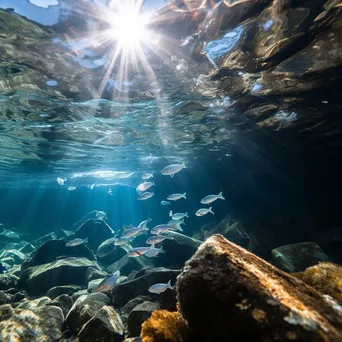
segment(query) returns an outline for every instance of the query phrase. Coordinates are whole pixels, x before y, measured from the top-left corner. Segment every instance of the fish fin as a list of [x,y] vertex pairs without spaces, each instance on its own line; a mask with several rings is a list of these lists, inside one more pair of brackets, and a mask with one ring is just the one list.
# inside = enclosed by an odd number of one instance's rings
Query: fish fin
[[118,270],[112,274],[115,276],[118,277],[120,276],[120,270]]
[[212,214],[214,214],[213,210],[212,212],[212,207],[210,207],[208,211],[209,212]]
[[185,199],[187,199],[186,196],[186,192],[181,196]]
[[185,217],[189,218],[188,217],[188,212],[186,212],[185,215]]
[[167,284],[167,288],[171,289],[172,291],[174,288],[171,284],[171,279],[170,279]]
[[222,190],[217,196],[217,198],[224,200],[226,199],[223,197]]
[[187,168],[187,167],[184,161],[183,160],[182,167],[183,168]]
[[173,178],[174,176],[174,174],[170,174],[170,177]]
[[164,249],[162,248],[164,247],[160,247],[159,252],[160,253],[166,253]]
[[172,217],[173,215],[172,210],[170,210],[169,215],[169,217]]
[[87,236],[84,240],[85,243],[88,243],[88,238]]
[[152,244],[150,248],[155,248],[155,244]]
[[182,230],[180,223],[179,223],[176,225],[177,229],[178,230],[182,232],[183,232],[183,228]]

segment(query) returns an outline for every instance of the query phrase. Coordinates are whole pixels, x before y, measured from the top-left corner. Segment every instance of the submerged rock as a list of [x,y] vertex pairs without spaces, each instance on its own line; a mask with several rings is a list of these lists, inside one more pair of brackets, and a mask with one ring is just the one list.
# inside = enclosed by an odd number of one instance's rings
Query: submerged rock
[[147,301],[144,301],[144,302],[135,306],[128,316],[127,326],[128,328],[128,336],[132,337],[136,336],[140,336],[141,328],[142,323],[146,321],[152,314],[152,312],[158,309],[159,309],[159,307],[158,303],[151,302]]
[[131,299],[136,297],[140,295],[149,295],[148,289],[153,285],[157,283],[167,283],[171,279],[172,284],[174,284],[177,276],[180,272],[179,270],[173,270],[162,268],[153,268],[151,269],[147,269],[144,274],[137,278],[117,285],[113,289],[111,295],[114,306],[123,306]]
[[70,330],[74,332],[74,333],[78,333],[84,324],[88,321],[104,306],[110,304],[110,298],[102,293],[95,293],[87,295],[83,295],[78,298],[70,310],[66,318],[66,322]]
[[62,310],[58,307],[54,306],[34,307],[27,309],[16,308],[14,310],[9,306],[5,308],[0,307],[0,335],[1,341],[35,341],[54,342],[59,341],[62,336],[62,333],[64,318]]
[[62,294],[48,303],[46,304],[49,305],[56,306],[62,309],[64,317],[66,317],[71,308],[73,304],[71,297],[65,294]]
[[47,292],[47,296],[53,299],[61,295],[65,294],[70,296],[74,293],[80,290],[82,290],[82,287],[78,285],[65,285],[61,286],[56,286],[52,288]]
[[109,342],[118,342],[123,341],[124,337],[124,332],[125,330],[119,314],[115,310],[115,309],[109,306],[104,306],[85,324],[84,324],[78,335],[79,341],[82,342],[100,342],[104,341]]
[[17,286],[19,279],[17,276],[9,274],[0,274],[0,290],[7,290],[11,288],[15,288]]
[[11,258],[13,259],[15,264],[22,264],[26,259],[27,258],[25,254],[17,250],[4,250],[0,255],[0,259],[6,260],[6,258]]
[[115,242],[114,238],[111,238],[101,243],[97,250],[96,255],[99,261],[107,265],[111,264],[123,257],[123,256],[128,253],[120,246],[115,246],[114,243]]
[[181,312],[192,330],[200,334],[202,341],[213,341],[225,338],[234,341],[247,341],[286,340],[291,339],[303,341],[337,341],[342,339],[342,309],[340,313],[325,301],[321,294],[299,280],[284,272],[279,270],[260,258],[240,247],[230,242],[220,235],[214,235],[205,242],[188,262],[177,280],[177,292]]
[[107,273],[98,269],[90,267],[86,272],[85,277],[86,283],[88,283],[93,280],[102,278],[102,279],[106,277],[107,275]]
[[303,242],[301,243],[291,244],[278,247],[272,250],[273,263],[278,267],[283,270],[289,272],[298,272],[303,271],[307,268],[316,264],[322,261],[330,261],[329,257],[325,253],[316,242]]
[[107,267],[107,271],[110,273],[113,273],[119,270],[121,275],[126,275],[128,276],[131,272],[138,271],[144,268],[151,267],[153,266],[152,262],[146,258],[132,258],[127,256],[127,254],[126,254],[119,260],[115,262]]
[[80,257],[84,257],[90,260],[96,260],[93,254],[91,251],[86,245],[82,244],[77,246],[71,247],[66,247],[66,241],[62,240],[51,240],[44,243],[34,251],[31,255],[22,265],[22,269],[23,271],[31,267],[40,265],[55,261],[58,257],[63,256]]
[[12,296],[8,294],[3,292],[4,291],[0,291],[0,305],[7,304],[11,302]]
[[21,282],[26,285],[28,290],[31,295],[41,295],[46,293],[51,288],[56,286],[72,284],[79,285],[84,285],[84,280],[86,271],[90,267],[98,268],[97,263],[84,258],[79,258],[70,257],[59,260],[49,263],[29,268],[22,273],[21,278]]

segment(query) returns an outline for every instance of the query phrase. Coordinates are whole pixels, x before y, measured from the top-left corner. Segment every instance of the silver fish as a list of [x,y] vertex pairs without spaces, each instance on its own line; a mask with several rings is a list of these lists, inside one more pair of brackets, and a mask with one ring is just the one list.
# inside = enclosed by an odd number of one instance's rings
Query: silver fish
[[122,238],[130,238],[135,236],[145,231],[149,231],[148,230],[147,228],[142,228],[134,227],[132,228],[126,229],[121,237]]
[[144,173],[142,177],[142,179],[146,180],[152,178],[153,178],[153,173]]
[[158,235],[155,236],[153,236],[147,239],[146,242],[147,244],[151,244],[152,245],[160,243],[166,239],[173,239],[166,236]]
[[173,205],[168,201],[161,201],[161,205],[166,206]]
[[114,286],[117,282],[119,277],[120,277],[120,271],[116,271],[113,275],[104,279],[98,286],[95,291],[96,292],[110,292]]
[[175,201],[180,199],[182,198],[186,199],[186,192],[183,194],[177,194],[179,193],[169,195],[167,198],[167,199],[171,201]]
[[144,254],[144,256],[150,257],[154,257],[158,255],[160,253],[165,253],[165,251],[161,248],[163,247],[159,248],[155,248],[153,244]]
[[77,246],[83,244],[88,243],[88,237],[85,239],[77,238],[68,242],[67,242],[65,246],[70,247]]
[[145,192],[143,193],[138,196],[138,200],[146,200],[150,198],[155,194],[151,192]]
[[161,234],[162,233],[167,232],[171,230],[175,230],[174,229],[171,225],[164,224],[160,224],[162,225],[158,225],[151,229],[151,233],[157,235]]
[[138,228],[147,228],[147,224],[151,221],[153,220],[150,218],[148,218],[148,219],[141,222],[138,226]]
[[116,246],[124,245],[129,243],[131,238],[127,237],[122,237],[118,239],[115,239],[114,244]]
[[161,170],[161,174],[164,175],[168,175],[172,177],[177,173],[183,169],[184,168],[186,168],[186,166],[184,162],[181,164],[173,164],[168,166]]
[[184,220],[173,220],[173,219],[169,221],[168,224],[170,226],[175,230],[183,231],[182,226],[181,228],[181,224],[184,224]]
[[146,254],[146,252],[152,247],[138,247],[134,248],[127,253],[128,257],[138,257]]
[[209,204],[213,202],[218,199],[226,200],[225,199],[223,196],[222,192],[221,192],[217,195],[209,195],[204,197],[200,202],[202,204]]
[[171,217],[173,218],[171,219],[178,221],[176,220],[181,220],[185,217],[189,218],[188,217],[188,215],[187,211],[186,213],[178,213],[174,214],[173,215],[172,210],[170,210],[169,215]]
[[174,290],[173,289],[173,287],[171,285],[171,280],[169,280],[168,283],[158,283],[151,286],[148,290],[148,291],[152,293],[159,294],[166,291],[168,289]]
[[68,189],[70,191],[76,190],[76,187],[72,186],[69,186]]
[[57,179],[57,183],[62,186],[63,184],[64,186],[64,182],[68,179],[64,178],[65,179],[58,177]]
[[112,196],[113,196],[112,189],[109,189],[108,192],[109,195]]
[[204,208],[200,209],[196,212],[196,216],[203,216],[209,213],[214,214],[213,210],[212,212],[212,207],[211,207],[208,209]]
[[154,182],[148,182],[144,181],[146,182],[139,184],[136,188],[136,189],[138,192],[142,192],[147,190],[151,187],[154,186]]

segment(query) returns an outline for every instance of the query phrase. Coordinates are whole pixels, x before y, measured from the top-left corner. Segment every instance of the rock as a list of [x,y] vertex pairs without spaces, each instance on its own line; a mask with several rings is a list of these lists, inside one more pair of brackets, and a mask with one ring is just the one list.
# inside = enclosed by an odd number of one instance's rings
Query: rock
[[97,279],[90,281],[88,284],[88,289],[87,287],[88,292],[95,292],[95,290],[100,284],[103,280],[104,279]]
[[6,304],[10,303],[12,298],[9,294],[5,293],[2,291],[0,291],[0,305]]
[[82,244],[78,246],[70,247],[65,246],[66,241],[62,240],[51,240],[44,243],[34,251],[28,259],[22,265],[22,269],[23,271],[31,267],[40,265],[48,263],[55,261],[57,257],[64,256],[78,257],[82,257],[86,258],[90,260],[95,260],[94,255],[86,245]]
[[146,301],[151,301],[154,299],[150,296],[139,296],[137,297],[132,299],[123,307],[118,309],[117,311],[118,311],[125,326],[127,326],[127,324],[128,316],[133,309],[139,304],[141,304]]
[[97,221],[89,220],[80,226],[76,231],[74,235],[75,238],[82,238],[84,239],[88,237],[88,243],[93,250],[98,250],[97,249],[104,241],[109,239],[113,237],[114,232],[108,224],[102,221]]
[[57,236],[55,232],[51,232],[33,241],[34,246],[35,245],[37,245],[39,246],[45,242],[56,239],[56,235]]
[[96,255],[100,263],[101,262],[107,265],[111,264],[123,257],[123,256],[128,253],[120,246],[115,246],[114,243],[114,238],[111,238],[101,243],[97,250]]
[[144,268],[150,267],[154,267],[152,261],[147,259],[148,258],[133,258],[129,257],[125,254],[121,259],[115,262],[107,267],[107,271],[110,273],[113,273],[119,270],[121,275],[129,275],[131,272],[140,270]]
[[63,294],[54,299],[49,303],[47,305],[57,306],[57,307],[61,308],[63,313],[64,317],[66,317],[71,308],[73,304],[71,297],[70,298],[67,294]]
[[299,243],[281,246],[276,248],[272,250],[272,260],[275,265],[281,269],[288,272],[298,272],[303,271],[307,268],[311,266],[315,265],[322,261],[330,261],[329,257],[325,253],[316,242],[303,242],[303,243]]
[[15,293],[12,298],[12,302],[14,303],[19,302],[24,299],[26,298],[27,294],[25,291],[20,291],[16,293]]
[[6,290],[11,288],[15,288],[17,286],[19,279],[17,276],[9,274],[0,274],[0,290]]
[[[58,341],[62,336],[63,323],[64,319],[62,310],[60,308],[53,306],[46,306],[42,307],[35,307],[30,310],[18,308],[14,309],[7,308],[7,316],[5,320],[3,320],[0,314],[0,323],[1,341],[35,341],[54,342]],[[0,312],[4,310],[0,306]]]
[[4,266],[5,266],[7,270],[11,268],[15,263],[15,261],[13,257],[12,256],[10,257],[2,258],[1,261]]
[[162,268],[154,268],[150,269],[147,269],[143,275],[135,279],[116,285],[113,289],[111,295],[114,306],[123,306],[132,298],[134,298],[140,295],[147,295],[151,294],[148,291],[149,287],[156,283],[167,282],[171,279],[171,281],[174,285],[177,275],[181,272],[178,270],[173,270]]
[[342,309],[339,313],[333,306],[326,302],[320,294],[309,286],[292,276],[276,268],[257,256],[230,242],[220,235],[214,235],[201,245],[197,252],[187,263],[183,271],[177,279],[177,296],[181,313],[193,331],[198,333],[203,341],[216,341],[228,336],[231,341],[267,341],[295,339],[302,341],[336,341],[341,340],[342,316]]
[[31,295],[41,295],[46,293],[51,288],[56,286],[72,284],[79,285],[84,285],[85,273],[89,267],[98,267],[96,263],[85,258],[79,258],[69,257],[64,259],[59,260],[49,263],[29,268],[22,273],[21,278],[21,282],[25,284],[28,290]]
[[17,250],[4,250],[0,255],[0,259],[2,259],[6,260],[6,258],[11,258],[13,259],[15,264],[22,264],[26,259],[27,258],[25,254]]
[[141,338],[139,337],[134,337],[132,338],[128,338],[123,341],[124,342],[142,342]]
[[26,242],[19,250],[21,253],[28,254],[32,253],[35,249],[35,247],[30,243]]
[[9,270],[11,271],[7,272],[18,277],[20,277],[21,273],[21,265],[15,265]]
[[128,336],[132,337],[136,336],[140,336],[141,328],[142,323],[146,321],[152,314],[153,311],[159,309],[159,305],[158,304],[153,302],[146,301],[140,304],[139,304],[132,310],[128,316],[127,326],[128,328]]
[[93,317],[94,317],[97,312],[104,306],[110,304],[110,298],[102,293],[92,293],[94,294],[84,295],[78,298],[70,310],[66,318],[66,322],[70,330],[74,332],[74,333],[78,333],[84,324]]
[[86,282],[87,283],[88,283],[92,280],[99,279],[101,278],[102,279],[106,277],[107,275],[107,273],[98,269],[90,267],[86,272],[85,276]]
[[322,293],[330,296],[333,298],[342,306],[342,266],[335,264],[326,262],[322,262],[317,265],[307,268],[304,272],[293,274],[297,277],[302,280],[306,283]]
[[65,294],[70,296],[74,293],[80,290],[82,290],[82,287],[78,285],[64,285],[62,286],[56,286],[52,288],[48,291],[46,295],[51,298],[53,299],[61,295]]
[[116,342],[123,341],[124,337],[124,326],[118,313],[112,307],[108,306],[103,306],[82,328],[78,335],[79,341],[82,342],[103,342],[101,341]]
[[51,303],[51,299],[45,296],[32,300],[25,300],[18,305],[17,308],[20,309],[30,309],[38,307],[43,307],[50,303]]
[[11,305],[9,304],[3,304],[5,305],[0,305],[0,322],[3,321],[8,320],[14,313],[14,311]]
[[71,296],[73,303],[77,301],[76,300],[80,297],[84,295],[88,295],[89,294],[87,290],[85,289],[86,290],[81,290],[76,292]]

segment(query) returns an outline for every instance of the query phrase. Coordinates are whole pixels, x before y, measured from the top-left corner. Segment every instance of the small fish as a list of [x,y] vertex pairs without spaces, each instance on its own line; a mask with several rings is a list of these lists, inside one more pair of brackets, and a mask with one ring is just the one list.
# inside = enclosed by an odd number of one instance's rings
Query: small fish
[[59,177],[57,179],[57,183],[62,186],[63,184],[64,186],[64,182],[68,179],[65,178],[63,179]]
[[161,205],[165,206],[169,206],[172,205],[171,202],[167,201],[163,201],[165,200],[161,201]]
[[146,252],[152,247],[137,247],[135,248],[134,248],[127,253],[127,256],[130,257],[138,257],[146,254]]
[[85,239],[77,238],[72,240],[68,242],[67,242],[65,246],[70,247],[72,247],[87,243],[88,243],[88,237]]
[[188,218],[188,214],[187,212],[185,213],[178,213],[174,214],[173,215],[172,210],[170,210],[169,215],[171,217],[173,218],[171,219],[178,221],[178,220],[182,220],[185,216],[186,217]]
[[184,224],[184,220],[175,220],[173,219],[169,221],[168,224],[170,226],[175,230],[183,231],[182,226],[181,228],[181,224]]
[[139,234],[143,231],[149,230],[145,228],[132,227],[134,228],[132,228],[125,230],[125,231],[121,237],[122,238],[130,238]]
[[91,185],[90,188],[92,191],[94,189],[97,183],[95,183]]
[[147,244],[151,244],[152,245],[160,243],[166,239],[170,239],[169,237],[160,235],[155,235],[157,236],[153,236],[147,239],[146,242]]
[[115,246],[119,246],[124,245],[129,243],[131,238],[127,237],[122,237],[114,240],[114,244]]
[[167,197],[167,199],[171,201],[175,201],[180,199],[182,198],[186,199],[186,192],[183,194],[172,194]]
[[173,289],[173,287],[171,285],[171,280],[169,280],[168,283],[158,283],[151,286],[148,290],[148,291],[152,293],[159,294],[166,291],[168,289],[174,290]]
[[173,164],[168,166],[161,170],[161,174],[163,175],[167,175],[171,176],[171,178],[177,173],[183,169],[184,168],[186,168],[186,166],[184,162],[181,164]]
[[109,189],[108,192],[109,195],[112,196],[113,196],[112,189]]
[[157,235],[161,234],[162,233],[167,232],[171,230],[175,230],[174,229],[171,225],[164,224],[160,224],[162,225],[158,225],[151,229],[151,233]]
[[120,276],[120,271],[116,271],[113,275],[104,279],[98,286],[95,291],[96,292],[110,292],[114,286],[117,282],[117,281]]
[[152,178],[153,178],[153,173],[144,173],[142,177],[142,179],[146,180]]
[[202,204],[209,204],[215,201],[215,200],[220,199],[225,200],[225,199],[222,194],[222,192],[221,192],[217,195],[209,195],[204,197],[200,202]]
[[150,192],[145,192],[143,193],[138,196],[138,200],[146,200],[152,197],[153,195],[154,197],[154,193]]
[[214,214],[213,210],[212,212],[212,207],[211,207],[208,209],[204,208],[200,209],[196,212],[196,216],[203,216],[209,213]]
[[147,228],[147,224],[151,221],[153,220],[150,218],[148,218],[148,219],[141,222],[138,226],[138,228]]
[[144,256],[150,257],[154,257],[158,255],[160,253],[165,253],[165,251],[161,248],[163,247],[159,248],[155,248],[153,244],[144,254]]
[[68,189],[70,191],[76,190],[76,187],[72,186],[69,186]]
[[154,182],[148,182],[144,181],[146,182],[140,184],[136,187],[136,191],[141,192],[148,190],[150,187],[154,186]]

